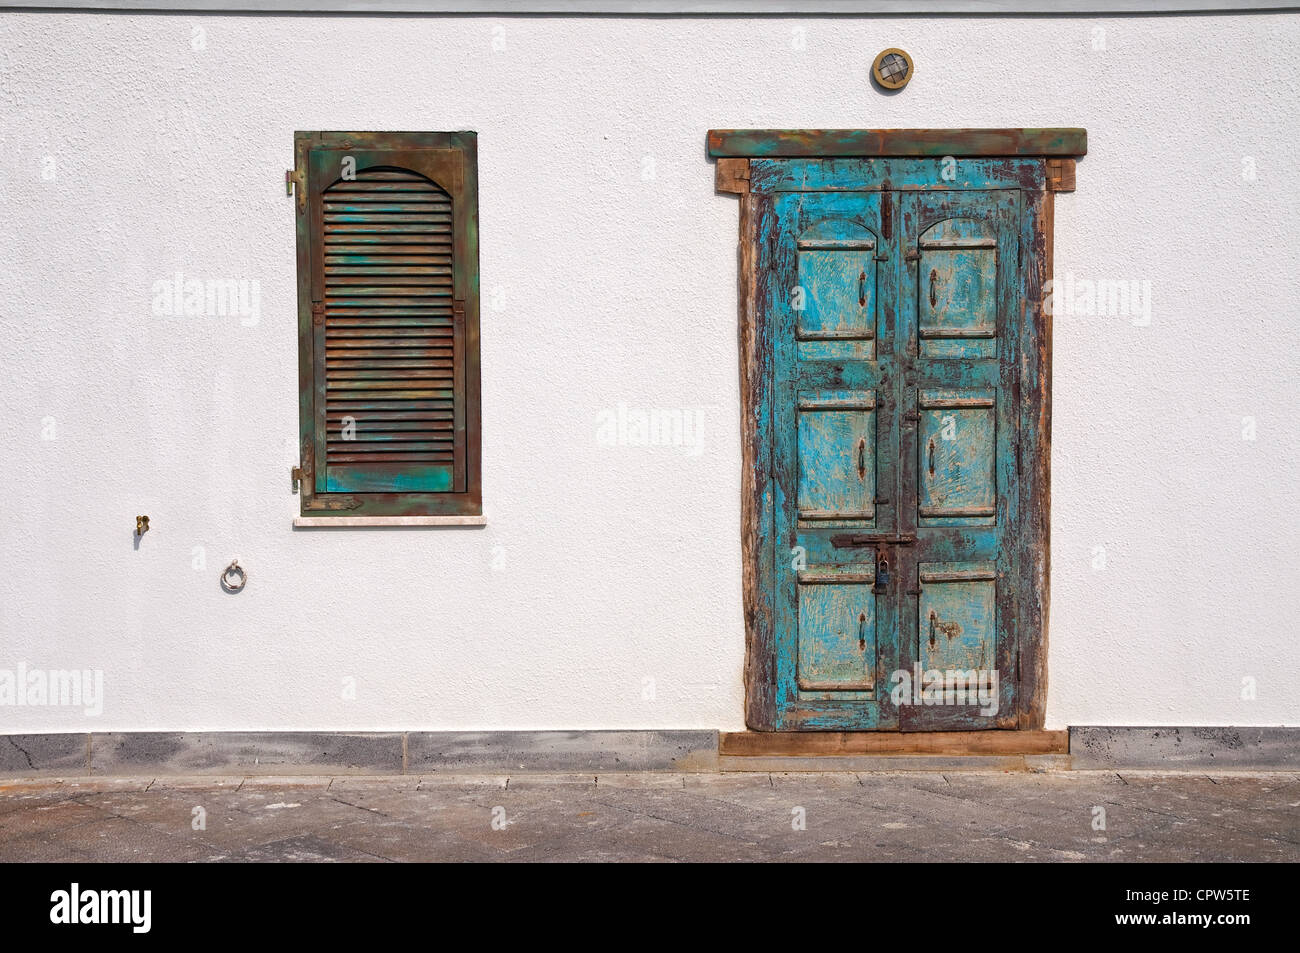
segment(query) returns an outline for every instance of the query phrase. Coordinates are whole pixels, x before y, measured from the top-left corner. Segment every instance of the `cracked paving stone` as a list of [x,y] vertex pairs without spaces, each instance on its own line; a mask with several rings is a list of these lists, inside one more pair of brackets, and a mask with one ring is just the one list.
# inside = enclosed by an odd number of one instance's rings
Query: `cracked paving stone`
[[307,834],[270,842],[236,852],[211,855],[205,859],[214,862],[284,863],[319,862],[362,862],[383,863],[384,859],[313,834]]
[[28,806],[24,809],[10,811],[0,815],[0,843],[30,831],[52,832],[86,822],[103,819],[109,816],[102,810],[73,798],[62,797],[42,804]]
[[[40,836],[60,851],[69,850],[79,855],[81,860],[95,861],[154,862],[183,862],[201,859],[209,851],[205,846],[188,838],[161,831],[121,817],[102,817],[102,819],[87,822],[60,830],[52,830]],[[0,858],[8,859],[8,847],[0,847]]]

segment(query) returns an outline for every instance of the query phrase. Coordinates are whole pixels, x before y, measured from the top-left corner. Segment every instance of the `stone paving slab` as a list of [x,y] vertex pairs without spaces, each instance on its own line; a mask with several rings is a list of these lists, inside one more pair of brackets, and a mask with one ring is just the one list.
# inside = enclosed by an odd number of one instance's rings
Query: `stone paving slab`
[[186,778],[38,779],[0,784],[0,861],[402,862],[693,861],[1300,861],[1300,773],[1210,775],[1179,772],[919,772],[446,775],[395,777]]

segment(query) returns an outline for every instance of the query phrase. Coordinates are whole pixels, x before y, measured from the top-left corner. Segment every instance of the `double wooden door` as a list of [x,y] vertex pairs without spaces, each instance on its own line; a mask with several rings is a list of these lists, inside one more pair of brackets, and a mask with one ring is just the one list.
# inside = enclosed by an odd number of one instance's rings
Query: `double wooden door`
[[773,613],[774,725],[776,729],[904,730],[1015,727],[1017,714],[1018,596],[1025,546],[1021,531],[1021,411],[1019,395],[1023,353],[1026,201],[1018,188],[943,189],[936,161],[931,187],[777,191],[764,204],[756,239],[768,371],[767,434],[770,471],[768,597]]

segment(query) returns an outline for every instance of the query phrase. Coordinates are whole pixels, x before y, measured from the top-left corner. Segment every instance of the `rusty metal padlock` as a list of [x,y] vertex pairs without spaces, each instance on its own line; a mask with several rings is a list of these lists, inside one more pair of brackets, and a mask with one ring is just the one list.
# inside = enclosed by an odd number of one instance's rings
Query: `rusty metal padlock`
[[890,578],[889,561],[885,558],[880,558],[877,565],[873,588],[873,594],[887,594]]

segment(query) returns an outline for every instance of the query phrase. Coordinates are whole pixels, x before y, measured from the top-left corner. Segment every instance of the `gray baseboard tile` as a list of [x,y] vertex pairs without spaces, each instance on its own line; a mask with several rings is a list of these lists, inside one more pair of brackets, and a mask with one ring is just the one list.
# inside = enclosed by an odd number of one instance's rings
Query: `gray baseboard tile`
[[88,775],[90,764],[89,736],[84,733],[53,734],[5,735],[0,739],[0,777],[24,777],[50,775]]
[[681,731],[587,731],[413,732],[407,735],[407,772],[412,774],[454,772],[467,773],[505,773],[525,771],[571,773],[631,771],[716,772],[718,739],[717,731]]
[[401,774],[403,764],[402,733],[194,732],[158,733],[146,732],[91,734],[91,775],[135,775],[152,772],[171,775],[250,775]]
[[1232,770],[1300,770],[1300,727],[1131,727],[1079,726],[1069,728],[1069,754],[1074,770],[1132,768],[1178,770],[1223,769]]
[[11,735],[0,737],[0,777],[79,776],[109,777],[162,776],[414,775],[440,773],[609,773],[619,771],[713,772],[717,770],[717,731],[643,731],[396,732],[390,733],[278,732],[142,732]]

